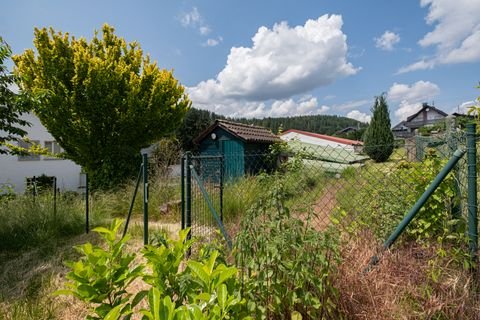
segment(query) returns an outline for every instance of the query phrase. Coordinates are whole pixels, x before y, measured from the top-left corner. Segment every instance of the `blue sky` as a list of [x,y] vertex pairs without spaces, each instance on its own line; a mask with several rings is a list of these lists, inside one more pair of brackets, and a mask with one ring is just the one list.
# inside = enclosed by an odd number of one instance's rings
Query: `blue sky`
[[104,22],[114,26],[117,34],[131,41],[138,41],[144,51],[157,61],[160,67],[174,70],[174,74],[186,87],[195,106],[229,116],[288,116],[302,114],[337,114],[367,121],[374,96],[386,92],[393,124],[416,111],[422,102],[428,102],[448,113],[472,104],[480,92],[476,87],[480,79],[480,0],[399,0],[393,1],[376,0],[248,1],[89,1],[52,1],[16,0],[3,3],[0,15],[0,34],[11,46],[15,54],[32,47],[33,27],[52,27],[75,36],[91,38],[94,30],[99,30]]

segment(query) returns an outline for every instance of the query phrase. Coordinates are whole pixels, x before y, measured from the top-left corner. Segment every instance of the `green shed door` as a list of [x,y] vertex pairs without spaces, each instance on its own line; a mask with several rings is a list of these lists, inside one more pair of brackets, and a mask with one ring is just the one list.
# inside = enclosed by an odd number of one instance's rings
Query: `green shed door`
[[224,156],[224,173],[227,180],[234,178],[243,176],[245,167],[244,162],[244,150],[242,142],[235,140],[222,140],[221,142],[222,152]]

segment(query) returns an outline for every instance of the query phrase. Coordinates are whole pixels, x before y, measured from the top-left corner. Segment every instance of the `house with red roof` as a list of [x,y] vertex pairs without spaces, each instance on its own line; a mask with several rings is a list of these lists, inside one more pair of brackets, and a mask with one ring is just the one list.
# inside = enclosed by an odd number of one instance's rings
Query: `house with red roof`
[[349,150],[357,152],[361,152],[363,145],[362,141],[353,140],[342,138],[321,134],[315,133],[294,129],[290,129],[283,132],[280,136],[281,139],[285,141],[290,141],[294,140],[311,145],[324,147],[339,148],[346,150]]
[[317,169],[321,169],[329,172],[340,173],[344,170],[350,167],[357,168],[363,166],[363,164],[369,157],[361,153],[363,146],[363,142],[320,134],[295,129],[291,129],[283,132],[279,138],[287,142],[290,150],[294,154],[298,152],[304,154],[303,163],[307,166]]

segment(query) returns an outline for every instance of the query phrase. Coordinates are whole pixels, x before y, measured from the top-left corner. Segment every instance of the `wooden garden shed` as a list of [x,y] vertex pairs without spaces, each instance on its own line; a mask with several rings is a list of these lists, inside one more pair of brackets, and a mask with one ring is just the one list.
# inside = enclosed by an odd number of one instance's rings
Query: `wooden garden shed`
[[[230,179],[242,176],[246,174],[255,174],[263,170],[267,170],[271,169],[265,158],[270,145],[281,140],[268,129],[263,127],[239,123],[223,120],[216,120],[215,123],[202,132],[193,142],[199,147],[199,157],[205,159],[209,157],[222,156],[223,178]],[[208,170],[201,170],[203,176],[209,175]]]

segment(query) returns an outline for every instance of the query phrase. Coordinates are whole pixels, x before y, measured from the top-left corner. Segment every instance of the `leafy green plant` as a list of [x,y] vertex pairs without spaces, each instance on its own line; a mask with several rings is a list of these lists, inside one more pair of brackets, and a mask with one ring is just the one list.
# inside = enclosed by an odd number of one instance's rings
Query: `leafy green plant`
[[153,286],[149,293],[149,302],[150,310],[143,310],[142,313],[149,319],[158,319],[154,314],[161,313],[168,316],[160,319],[196,319],[200,315],[200,319],[218,319],[239,318],[245,316],[245,300],[240,297],[240,286],[236,277],[238,270],[233,267],[229,267],[222,263],[218,263],[218,259],[223,260],[218,251],[201,248],[200,261],[190,260],[186,261],[186,268],[181,269],[182,263],[194,240],[186,240],[190,229],[186,229],[179,232],[179,240],[165,238],[158,247],[147,245],[143,252],[146,259],[148,268],[153,271],[144,275],[144,281]]
[[294,217],[285,205],[286,192],[281,176],[277,175],[273,181],[269,180],[268,186],[270,191],[259,200],[257,204],[250,209],[242,222],[242,230],[237,238],[236,249],[237,264],[242,268],[245,293],[248,298],[249,309],[254,313],[256,318],[272,318],[297,317],[301,315],[306,318],[320,319],[338,316],[335,304],[337,293],[331,282],[331,278],[334,273],[339,256],[338,247],[338,239],[332,231],[322,232],[316,231],[309,226],[310,216],[304,221]]
[[179,280],[179,269],[193,243],[193,240],[187,240],[190,228],[179,231],[179,240],[172,240],[165,237],[159,241],[157,246],[151,245],[147,245],[142,252],[147,261],[146,265],[151,269],[151,273],[144,274],[143,280],[150,285],[159,289],[162,294],[171,297],[176,296],[180,304],[184,299],[186,292],[189,288],[184,281]]
[[118,235],[119,228],[122,224],[122,220],[114,220],[110,228],[99,227],[92,230],[99,234],[106,244],[106,249],[87,243],[76,248],[83,256],[79,261],[66,263],[72,270],[67,274],[67,278],[72,282],[67,282],[67,289],[56,291],[56,295],[63,294],[72,295],[85,302],[93,305],[92,310],[94,314],[87,319],[118,319],[114,315],[121,314],[129,318],[133,307],[140,302],[146,292],[140,292],[131,300],[131,294],[127,293],[126,289],[128,285],[142,274],[143,265],[132,267],[131,264],[135,258],[135,254],[128,254],[123,251],[129,236],[122,238]]
[[[87,319],[130,319],[136,312],[135,307],[148,295],[148,308],[140,309],[143,319],[179,319],[249,319],[246,308],[246,301],[240,295],[240,284],[237,278],[238,270],[218,261],[224,261],[217,250],[206,250],[199,261],[191,260],[185,261],[186,255],[194,241],[186,239],[190,229],[180,231],[178,240],[172,240],[165,237],[159,237],[156,245],[147,245],[142,251],[146,263],[134,264],[135,254],[125,253],[125,247],[128,237],[121,238],[117,235],[122,222],[116,219],[109,228],[97,228],[93,230],[100,234],[106,245],[106,249],[87,243],[76,248],[83,255],[79,261],[66,264],[72,269],[67,275],[69,282],[66,289],[57,291],[55,294],[73,295],[88,304],[92,310],[92,314]],[[141,278],[150,285],[150,289],[137,292],[134,296],[127,292],[127,287],[136,279]]]

